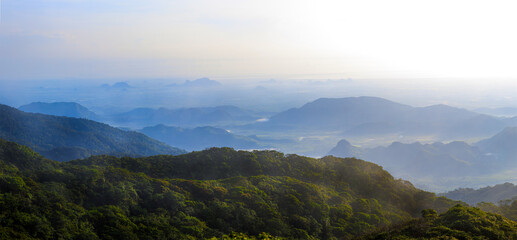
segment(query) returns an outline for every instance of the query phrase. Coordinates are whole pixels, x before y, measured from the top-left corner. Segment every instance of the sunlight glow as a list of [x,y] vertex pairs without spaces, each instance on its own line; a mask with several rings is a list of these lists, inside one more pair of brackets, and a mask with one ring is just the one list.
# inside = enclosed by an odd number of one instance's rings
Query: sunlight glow
[[[513,30],[517,17],[514,12],[516,4],[512,1],[410,1],[406,0],[386,1],[244,1],[217,1],[199,0],[184,2],[157,1],[141,2],[132,0],[119,3],[98,0],[54,1],[31,0],[26,2],[5,1],[3,5],[3,21],[0,27],[0,49],[4,53],[0,57],[0,78],[33,78],[81,76],[90,77],[165,77],[174,76],[195,77],[199,76],[226,77],[269,77],[320,76],[324,78],[419,78],[517,78],[517,45],[517,33]],[[516,80],[503,80],[510,84]]]

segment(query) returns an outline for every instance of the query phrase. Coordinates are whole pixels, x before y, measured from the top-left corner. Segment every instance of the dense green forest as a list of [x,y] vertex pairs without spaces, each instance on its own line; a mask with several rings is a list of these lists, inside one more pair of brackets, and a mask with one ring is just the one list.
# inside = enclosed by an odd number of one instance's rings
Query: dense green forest
[[478,208],[463,206],[459,204],[450,209],[445,213],[438,215],[436,211],[429,209],[422,211],[422,218],[413,220],[407,223],[400,225],[360,239],[377,239],[381,240],[388,239],[463,239],[467,240],[482,239],[517,239],[517,223],[497,214],[485,212]]
[[[260,239],[283,238],[292,239],[353,239],[396,224],[401,224],[420,216],[423,209],[435,209],[440,213],[459,203],[415,188],[409,182],[395,179],[378,165],[357,159],[328,157],[317,159],[279,153],[274,151],[238,151],[228,148],[217,148],[176,156],[165,155],[141,158],[98,156],[67,162],[59,162],[46,159],[24,146],[11,142],[0,140],[0,239],[198,239],[202,238],[235,239],[255,238]],[[513,227],[515,223],[501,218]]]
[[493,203],[482,202],[477,204],[477,207],[485,211],[486,211],[499,214],[504,216],[514,221],[517,221],[517,196],[513,197],[515,198],[505,200],[501,200],[497,205]]

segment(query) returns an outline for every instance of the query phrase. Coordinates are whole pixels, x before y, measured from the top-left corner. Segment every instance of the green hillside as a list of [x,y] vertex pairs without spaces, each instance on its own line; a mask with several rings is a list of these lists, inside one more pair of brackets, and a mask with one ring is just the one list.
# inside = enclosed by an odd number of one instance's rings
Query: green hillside
[[[516,223],[498,215],[459,205],[447,210],[458,203],[415,188],[407,181],[397,180],[377,165],[357,159],[328,157],[317,159],[279,153],[274,151],[238,151],[228,148],[217,148],[176,156],[157,156],[141,158],[98,156],[67,162],[58,162],[46,159],[24,146],[0,139],[0,239],[7,239],[270,239],[274,238],[297,239],[403,239],[407,238],[468,239],[515,239]],[[425,218],[414,219],[423,213]],[[436,209],[441,215],[430,209]]]
[[478,208],[468,207],[458,204],[446,212],[439,215],[433,210],[429,209],[422,211],[422,218],[407,223],[360,239],[377,239],[381,240],[390,239],[463,239],[467,240],[482,239],[492,240],[501,239],[517,239],[517,223],[497,214],[485,212]]
[[161,154],[177,154],[186,153],[183,150],[166,145],[166,144],[150,138],[140,133],[134,132],[123,131],[108,125],[84,119],[54,116],[24,112],[8,106],[0,104],[0,138],[26,145],[30,147],[39,153],[49,158],[62,161],[87,157],[91,155],[104,154],[138,156],[147,156]]

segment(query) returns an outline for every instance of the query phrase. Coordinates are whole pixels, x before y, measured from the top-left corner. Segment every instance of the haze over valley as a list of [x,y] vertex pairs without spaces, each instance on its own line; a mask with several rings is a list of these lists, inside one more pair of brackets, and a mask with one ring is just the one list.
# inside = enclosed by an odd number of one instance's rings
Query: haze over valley
[[[164,85],[163,81],[151,80],[140,86],[122,82],[89,86],[70,89],[65,84],[52,94],[53,101],[28,103],[18,107],[21,111],[92,120],[105,123],[124,131],[139,132],[171,146],[188,151],[197,151],[212,147],[230,147],[243,150],[268,149],[314,157],[329,155],[366,159],[384,167],[397,177],[410,180],[419,188],[439,192],[465,187],[477,188],[507,182],[514,182],[515,154],[511,152],[517,140],[514,132],[517,125],[517,117],[485,114],[487,110],[479,111],[443,104],[416,106],[372,96],[318,98],[297,104],[317,94],[332,96],[330,90],[342,88],[349,92],[360,92],[354,80],[282,82],[271,80],[258,82],[256,86],[235,84],[227,87],[223,83],[205,78]],[[78,158],[101,153],[124,154],[114,149],[102,153],[95,149],[73,151],[68,149],[69,157],[61,156],[58,160]],[[31,89],[34,97],[39,96],[44,100],[49,93],[47,88]],[[141,152],[126,152],[131,156],[149,156],[148,150]],[[299,95],[295,87],[316,90]],[[54,147],[85,148],[78,144],[53,146]],[[47,146],[42,154],[51,157],[49,151],[58,151]],[[88,100],[76,102],[82,96]],[[275,90],[264,89],[263,85]],[[277,104],[270,102],[276,98]]]
[[266,240],[301,239],[311,240],[420,239],[517,239],[517,63],[516,4],[512,1],[349,1],[318,1],[296,0],[274,1],[198,0],[184,1],[30,0],[18,1],[0,0],[0,239],[155,239]]

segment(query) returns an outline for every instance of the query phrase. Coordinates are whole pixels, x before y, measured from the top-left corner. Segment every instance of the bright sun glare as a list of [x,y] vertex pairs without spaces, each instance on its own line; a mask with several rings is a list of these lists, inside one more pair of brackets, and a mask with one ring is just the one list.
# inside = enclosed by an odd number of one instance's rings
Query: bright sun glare
[[[512,1],[411,1],[407,0],[385,1],[217,1],[202,0],[183,2],[155,1],[151,4],[136,1],[116,2],[78,0],[73,2],[32,0],[27,3],[15,1],[4,1],[0,36],[2,40],[0,62],[1,78],[8,78],[125,77],[161,77],[180,76],[187,77],[210,76],[215,78],[319,76],[323,78],[479,78],[517,79],[517,32],[513,31],[517,16],[514,12],[516,4]],[[516,80],[503,80],[514,85]]]

